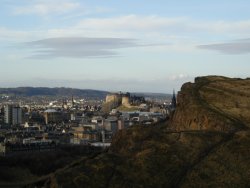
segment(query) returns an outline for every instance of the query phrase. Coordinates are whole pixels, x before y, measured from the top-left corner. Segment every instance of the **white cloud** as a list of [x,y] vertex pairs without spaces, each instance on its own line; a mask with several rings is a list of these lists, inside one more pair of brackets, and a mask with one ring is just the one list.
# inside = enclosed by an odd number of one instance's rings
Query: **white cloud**
[[17,41],[17,40],[19,41],[21,39],[28,39],[30,35],[30,32],[24,31],[12,30],[4,27],[0,27],[0,40],[6,40]]
[[146,31],[151,30],[157,30],[163,28],[171,28],[171,26],[175,26],[185,22],[186,18],[170,18],[155,16],[141,16],[131,15],[127,15],[125,16],[118,17],[112,18],[91,18],[85,19],[79,22],[80,23],[76,26],[79,28],[91,28],[95,29],[99,28],[111,30],[125,30],[123,29],[135,31],[142,30]]
[[38,2],[24,6],[16,7],[13,12],[13,13],[18,15],[21,14],[30,14],[43,15],[54,14],[58,14],[70,12],[78,8],[80,5],[79,3],[58,1],[47,1],[39,2],[38,0]]
[[178,73],[180,74],[174,74],[169,76],[167,79],[173,81],[177,81],[188,80],[193,79],[193,76],[188,75],[183,73]]
[[124,30],[130,32],[155,32],[169,34],[173,35],[174,33],[187,35],[199,33],[222,34],[235,35],[244,34],[248,34],[250,31],[250,20],[236,21],[235,22],[231,21],[199,21],[186,17],[174,17],[174,18],[155,16],[145,16],[129,15],[117,17],[107,18],[88,18],[81,21],[78,24],[75,28],[79,29],[94,30],[101,30],[102,32],[113,31],[119,32]]
[[[179,43],[187,42],[193,44],[206,40],[206,41],[211,40],[222,37],[223,39],[227,39],[245,38],[249,37],[250,29],[250,20],[243,20],[238,22],[234,21],[212,21],[208,22],[206,21],[202,22],[185,17],[177,17],[173,18],[157,16],[149,16],[125,15],[125,16],[105,18],[86,18],[79,21],[75,24],[58,28],[50,28],[46,30],[32,31],[22,31],[27,32],[32,36],[32,40],[36,40],[40,38],[61,37],[112,37],[135,38],[144,39],[154,41],[160,41]],[[50,3],[50,4],[41,6],[41,10],[36,10],[36,8],[27,8],[27,12],[31,12],[43,14],[51,12],[60,12],[76,8],[77,4],[73,3],[70,6],[67,2],[63,3]]]
[[197,32],[195,31],[202,32],[200,31],[214,34],[223,34],[235,36],[235,35],[239,36],[242,34],[249,34],[250,30],[250,20],[244,20],[240,21],[218,21],[210,22],[198,22],[192,21],[188,26],[191,30],[192,31]]

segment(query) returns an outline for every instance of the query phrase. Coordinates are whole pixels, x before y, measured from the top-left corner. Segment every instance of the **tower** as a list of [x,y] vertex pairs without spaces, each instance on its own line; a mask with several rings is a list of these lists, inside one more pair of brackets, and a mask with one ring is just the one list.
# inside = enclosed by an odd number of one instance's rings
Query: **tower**
[[171,105],[172,109],[175,109],[176,107],[177,102],[176,101],[175,90],[173,90],[173,93]]
[[13,106],[11,105],[6,105],[4,108],[4,122],[7,124],[11,124],[12,122],[12,110]]
[[72,102],[71,100],[72,104],[72,107],[74,107],[74,99],[72,94]]
[[63,99],[62,106],[63,109],[67,109],[68,108],[67,104],[67,100],[65,99]]

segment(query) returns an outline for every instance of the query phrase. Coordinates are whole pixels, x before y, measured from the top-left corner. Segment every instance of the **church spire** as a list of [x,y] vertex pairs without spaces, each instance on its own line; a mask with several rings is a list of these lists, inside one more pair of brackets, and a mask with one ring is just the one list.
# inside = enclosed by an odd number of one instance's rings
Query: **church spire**
[[74,107],[74,99],[72,94],[72,102],[71,100],[72,104],[72,107]]
[[173,93],[171,105],[174,110],[176,107],[176,101],[175,90],[173,88]]

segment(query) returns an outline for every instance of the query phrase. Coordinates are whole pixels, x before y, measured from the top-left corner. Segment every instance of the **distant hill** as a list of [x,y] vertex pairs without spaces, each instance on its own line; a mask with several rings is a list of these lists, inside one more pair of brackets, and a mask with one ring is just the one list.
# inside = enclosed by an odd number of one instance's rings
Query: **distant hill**
[[[27,97],[34,96],[74,96],[90,98],[100,98],[104,99],[109,92],[107,91],[96,90],[88,89],[78,89],[61,87],[57,88],[39,87],[19,87],[15,88],[0,88],[0,95],[19,96]],[[141,93],[130,93],[133,95],[142,96],[150,98],[159,98],[157,99],[168,98],[172,96],[170,94],[154,93],[145,93],[139,92]]]
[[105,96],[110,92],[104,91],[95,90],[87,89],[77,89],[60,87],[60,88],[37,87],[36,87],[20,87],[16,88],[0,88],[0,95],[7,95],[24,96],[28,96],[26,97],[33,96],[74,96],[96,98],[105,98]]

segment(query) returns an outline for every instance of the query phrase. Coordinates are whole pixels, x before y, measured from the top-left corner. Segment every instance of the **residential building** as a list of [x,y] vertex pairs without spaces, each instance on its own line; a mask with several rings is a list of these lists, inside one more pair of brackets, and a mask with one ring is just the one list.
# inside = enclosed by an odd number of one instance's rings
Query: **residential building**
[[4,121],[6,124],[17,125],[22,123],[22,111],[21,107],[13,105],[6,105],[4,109]]

